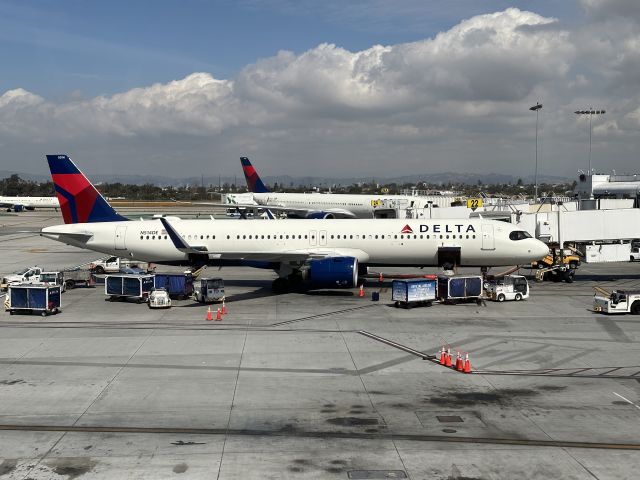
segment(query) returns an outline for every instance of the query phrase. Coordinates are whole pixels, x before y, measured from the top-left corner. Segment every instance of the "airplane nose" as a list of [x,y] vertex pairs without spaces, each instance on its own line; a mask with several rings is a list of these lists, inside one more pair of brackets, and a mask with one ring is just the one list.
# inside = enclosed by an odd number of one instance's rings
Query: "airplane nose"
[[536,246],[535,244],[531,251],[534,256],[535,254],[535,259],[533,260],[538,260],[544,258],[549,252],[549,248],[545,243],[538,240],[534,240],[536,241]]

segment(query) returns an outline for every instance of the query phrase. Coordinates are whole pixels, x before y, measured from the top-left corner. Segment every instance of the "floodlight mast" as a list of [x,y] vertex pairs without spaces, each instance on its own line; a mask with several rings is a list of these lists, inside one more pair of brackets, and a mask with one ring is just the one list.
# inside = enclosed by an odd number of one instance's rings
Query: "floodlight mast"
[[589,145],[588,168],[588,175],[591,176],[592,174],[592,168],[591,164],[592,154],[592,119],[594,115],[603,115],[607,112],[603,109],[599,110],[595,110],[591,108],[587,110],[579,110],[574,112],[575,114],[580,116],[587,115],[589,116]]
[[530,111],[536,111],[536,119],[535,142],[535,177],[534,202],[537,202],[538,196],[538,125],[539,111],[542,107],[542,103],[541,105],[538,101],[535,105],[529,108]]

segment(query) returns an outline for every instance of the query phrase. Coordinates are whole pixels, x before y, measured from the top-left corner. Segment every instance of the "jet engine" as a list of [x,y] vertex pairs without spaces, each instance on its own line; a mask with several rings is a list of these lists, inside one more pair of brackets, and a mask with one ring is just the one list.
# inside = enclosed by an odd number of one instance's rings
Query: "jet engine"
[[309,214],[306,218],[313,219],[335,219],[335,215],[333,213],[329,212],[319,211],[321,212],[314,212]]
[[307,278],[310,284],[314,288],[350,288],[357,285],[358,277],[358,260],[353,257],[333,257],[328,259],[310,261],[310,264]]

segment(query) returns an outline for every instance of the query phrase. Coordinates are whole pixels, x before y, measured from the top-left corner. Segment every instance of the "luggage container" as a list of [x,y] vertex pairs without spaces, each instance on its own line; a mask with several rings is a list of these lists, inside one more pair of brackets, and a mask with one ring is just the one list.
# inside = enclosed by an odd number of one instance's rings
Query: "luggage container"
[[394,279],[392,283],[392,301],[394,301],[396,307],[400,307],[409,308],[414,305],[422,305],[431,306],[433,301],[436,299],[437,282],[434,276],[433,280],[424,278],[414,279]]
[[224,282],[222,278],[199,278],[194,284],[194,291],[193,295],[195,300],[201,303],[205,303],[218,301],[218,302],[223,300],[225,296]]
[[483,280],[481,275],[462,275],[446,276],[442,275],[438,277],[438,298],[444,302],[455,303],[462,301],[469,301],[474,300],[479,303],[483,288]]
[[154,275],[109,275],[105,277],[105,295],[110,296],[106,300],[111,301],[129,299],[134,299],[139,303],[147,302],[149,294],[154,288]]
[[172,298],[185,299],[191,296],[194,290],[194,281],[191,273],[155,273],[155,288],[159,289],[162,288],[166,290]]
[[61,287],[56,285],[42,285],[22,284],[20,285],[11,285],[7,295],[6,308],[12,316],[16,312],[20,312],[32,314],[37,313],[44,317],[50,314],[54,314],[60,312],[61,306]]

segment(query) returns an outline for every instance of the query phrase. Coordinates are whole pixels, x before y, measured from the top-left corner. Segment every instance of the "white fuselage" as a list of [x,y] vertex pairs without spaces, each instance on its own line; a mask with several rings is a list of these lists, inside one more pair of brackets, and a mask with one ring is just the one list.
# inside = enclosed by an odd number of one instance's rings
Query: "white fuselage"
[[27,208],[59,208],[59,200],[55,197],[18,197],[0,196],[0,204],[13,206],[18,205]]
[[382,195],[303,193],[280,193],[268,192],[266,193],[253,193],[253,200],[260,205],[268,205],[301,210],[335,212],[345,211],[353,214],[355,218],[374,218],[377,211],[427,207],[429,201],[436,203],[428,197],[395,195]]
[[[212,259],[244,259],[286,262],[296,255],[306,259],[330,256],[356,257],[360,263],[386,265],[437,266],[439,247],[460,248],[460,266],[491,266],[525,264],[543,257],[548,253],[548,246],[533,238],[510,240],[509,233],[519,229],[510,224],[485,219],[462,220],[411,220],[379,219],[375,220],[287,220],[277,221],[175,220],[170,223],[186,244],[202,251]],[[149,262],[162,263],[189,261],[189,255],[177,249],[165,230],[160,220],[133,221],[58,225],[44,228],[41,235],[63,242],[107,254],[133,258]]]

